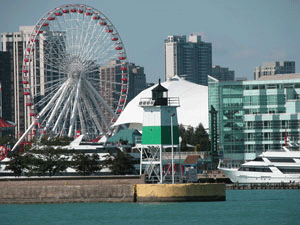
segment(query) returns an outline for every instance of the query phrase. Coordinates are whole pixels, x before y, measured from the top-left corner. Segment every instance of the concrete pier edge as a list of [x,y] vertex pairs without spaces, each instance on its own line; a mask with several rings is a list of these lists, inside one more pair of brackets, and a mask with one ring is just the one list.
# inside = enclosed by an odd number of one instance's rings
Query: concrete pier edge
[[49,178],[45,177],[39,178],[10,178],[0,179],[0,204],[24,204],[47,203],[63,203],[86,202],[172,202],[195,201],[222,201],[226,200],[225,191],[225,184],[145,184],[145,175],[140,176],[100,176],[78,177],[53,177]]
[[225,184],[217,183],[187,183],[185,184],[136,184],[134,190],[135,202],[175,202],[198,201],[226,201],[226,188]]

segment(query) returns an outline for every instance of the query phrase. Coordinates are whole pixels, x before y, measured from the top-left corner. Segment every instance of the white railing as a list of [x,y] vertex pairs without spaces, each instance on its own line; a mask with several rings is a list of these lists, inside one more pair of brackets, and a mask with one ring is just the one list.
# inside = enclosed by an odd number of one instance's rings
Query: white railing
[[[139,106],[154,106],[155,102],[156,101],[151,98],[141,98],[139,102]],[[177,97],[168,97],[167,100],[167,105],[170,106],[175,106],[179,107],[180,105],[179,98]]]

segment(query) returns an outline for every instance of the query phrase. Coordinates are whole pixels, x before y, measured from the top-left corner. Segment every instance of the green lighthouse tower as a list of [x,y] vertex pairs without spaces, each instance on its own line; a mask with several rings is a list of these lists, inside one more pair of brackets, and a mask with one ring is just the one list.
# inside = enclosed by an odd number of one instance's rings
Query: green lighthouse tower
[[160,183],[163,183],[163,155],[166,148],[171,148],[173,153],[173,147],[177,148],[179,144],[178,126],[177,115],[177,107],[179,107],[179,98],[175,97],[168,97],[168,89],[162,86],[159,79],[159,83],[152,91],[152,98],[142,98],[139,103],[139,106],[143,107],[144,111],[143,117],[142,140],[141,163],[141,171],[144,164],[145,169],[145,173],[149,178],[156,177]]

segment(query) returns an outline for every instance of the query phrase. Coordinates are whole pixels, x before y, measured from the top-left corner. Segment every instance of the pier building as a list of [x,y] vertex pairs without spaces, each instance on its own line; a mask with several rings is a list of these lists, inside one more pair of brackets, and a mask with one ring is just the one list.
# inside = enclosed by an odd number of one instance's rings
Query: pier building
[[[250,81],[221,82],[212,77],[209,77],[208,88],[209,96],[208,101],[209,109],[214,108],[217,115],[217,129],[210,129],[210,135],[216,137],[217,149],[224,156],[224,161],[233,164],[238,164],[246,160],[254,159],[256,155],[268,150],[279,149],[284,145],[287,137],[300,144],[300,74],[282,74],[284,75],[263,76],[260,80]],[[210,114],[210,121],[214,118]]]

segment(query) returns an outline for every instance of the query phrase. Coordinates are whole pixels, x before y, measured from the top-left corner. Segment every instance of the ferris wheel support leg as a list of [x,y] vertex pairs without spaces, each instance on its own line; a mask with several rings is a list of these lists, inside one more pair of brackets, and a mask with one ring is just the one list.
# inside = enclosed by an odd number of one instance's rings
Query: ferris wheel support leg
[[62,137],[64,134],[64,130],[68,131],[67,130],[67,125],[66,127],[67,122],[67,118],[70,111],[70,107],[67,107],[67,112],[65,113],[65,117],[63,121],[64,121],[62,126],[60,134],[61,134]]
[[[64,86],[63,84],[62,86],[56,94],[52,99],[39,114],[37,117],[38,118],[39,118],[45,114],[43,113],[45,113],[56,98],[57,96],[60,92],[60,90],[63,90]],[[16,147],[22,142],[25,137],[33,127],[34,125],[34,121],[27,129],[24,133],[16,143],[13,147],[12,150],[12,151],[15,150]]]
[[52,130],[53,131],[55,131],[56,130],[64,115],[67,115],[66,111],[69,106],[70,106],[71,98],[73,96],[75,89],[73,89],[70,94],[61,112],[58,117]]
[[[107,129],[109,129],[111,132],[111,129],[108,122],[106,121],[104,116],[103,116],[104,114],[98,104],[97,101],[93,95],[93,93],[88,87],[87,89],[90,95],[90,97],[92,101],[95,106],[95,108],[98,112],[101,116],[102,115],[101,119],[105,125]],[[89,114],[91,114],[93,119],[96,123],[100,125],[99,119],[98,121],[98,118],[94,115],[94,111],[93,113],[90,109]],[[102,130],[101,130],[102,132],[104,131]],[[100,127],[102,126],[98,126]]]
[[80,110],[81,106],[80,102],[78,102],[78,113],[80,120],[81,134],[86,134],[87,132],[86,125],[85,127],[83,112]]
[[12,149],[11,151],[14,151],[17,146],[22,142],[25,137],[30,131],[33,127],[34,125],[34,121],[27,129],[24,133],[15,144]]
[[53,97],[48,103],[42,110],[38,115],[39,118],[43,116],[45,113],[50,107],[57,98],[61,92],[65,87],[65,82],[59,89]]
[[61,103],[63,98],[64,98],[69,86],[69,83],[71,82],[67,81],[64,89],[63,89],[61,94],[60,95],[60,96],[56,102],[54,109],[53,109],[51,114],[47,121],[46,125],[45,130],[47,130],[54,117],[58,110],[58,106],[59,107]]
[[79,81],[77,85],[76,92],[75,100],[74,105],[74,107],[72,111],[71,117],[69,130],[68,135],[70,137],[72,136],[72,132],[74,128],[74,126],[76,115],[77,110],[78,106],[78,100],[80,92],[81,80],[80,78]]
[[64,115],[68,115],[66,113],[67,107],[69,107],[70,97],[71,97],[70,95],[67,103],[66,103],[63,109],[57,119],[53,128],[52,129],[53,132],[56,130]]
[[94,88],[86,79],[85,82],[90,89],[91,90],[92,90],[95,95],[103,104],[108,111],[115,117],[113,118],[117,118],[117,116],[113,111],[109,105],[107,103],[102,97]]
[[[105,132],[104,132],[96,115],[92,109],[92,107],[89,101],[85,100],[88,98],[84,95],[83,101],[87,109],[91,109],[87,111],[89,112],[88,113],[92,116],[91,117],[95,124],[98,130],[106,136]],[[93,95],[90,95],[90,97],[93,102],[95,106],[97,111],[99,112],[99,109],[101,114],[101,110],[100,108],[95,100]],[[107,125],[105,121],[104,119],[103,121],[105,125],[106,127]],[[87,89],[88,91],[90,90],[88,89]]]

